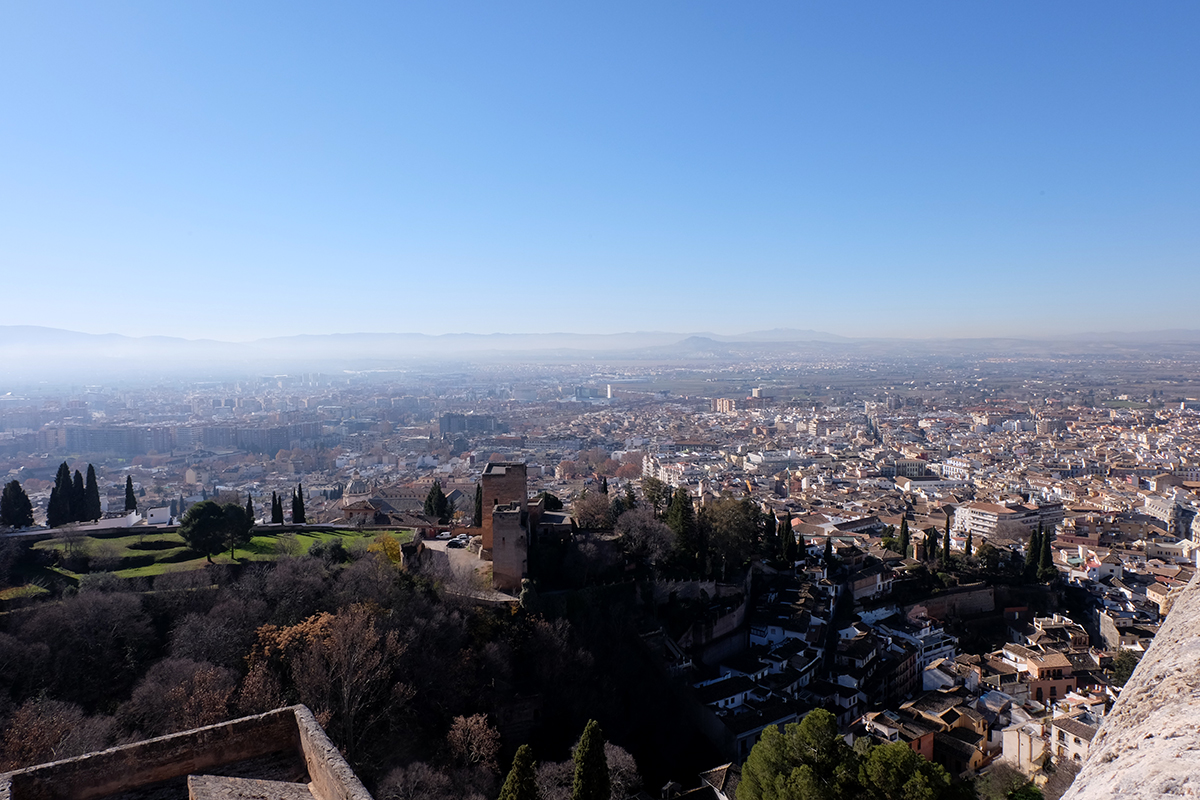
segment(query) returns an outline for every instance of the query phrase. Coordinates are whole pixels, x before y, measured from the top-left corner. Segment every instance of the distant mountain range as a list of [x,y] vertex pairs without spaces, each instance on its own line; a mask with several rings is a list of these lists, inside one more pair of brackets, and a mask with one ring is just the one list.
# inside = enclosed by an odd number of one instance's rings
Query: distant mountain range
[[114,334],[96,335],[38,326],[0,326],[0,377],[70,376],[75,382],[130,373],[173,375],[218,372],[225,373],[268,370],[272,372],[386,369],[449,361],[514,360],[547,361],[585,357],[637,361],[716,361],[765,356],[944,356],[1112,354],[1129,356],[1190,352],[1200,349],[1200,330],[1092,333],[1042,338],[851,338],[813,330],[781,329],[726,335],[707,332],[686,334],[657,331],[599,334],[548,333],[540,334],[462,334],[374,333],[299,335],[237,342],[155,336],[131,337]]

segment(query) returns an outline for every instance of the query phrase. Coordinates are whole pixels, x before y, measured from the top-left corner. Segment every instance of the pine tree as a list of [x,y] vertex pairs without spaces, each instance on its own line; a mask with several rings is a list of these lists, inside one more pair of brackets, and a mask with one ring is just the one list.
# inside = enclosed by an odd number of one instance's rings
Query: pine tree
[[71,506],[72,520],[81,522],[85,520],[85,505],[86,491],[84,477],[78,469],[74,473],[71,492]]
[[603,476],[602,475],[599,489],[600,493],[607,495],[608,493],[608,486],[607,477]]
[[533,758],[532,750],[529,745],[521,745],[515,754],[512,766],[500,791],[499,800],[541,800],[536,780],[536,763]]
[[1024,575],[1027,580],[1035,580],[1040,557],[1042,534],[1042,525],[1039,523],[1038,529],[1031,533],[1029,542],[1027,546],[1025,558]]
[[638,506],[635,494],[631,484],[627,483],[624,503],[626,510],[634,510]]
[[137,511],[138,505],[131,476],[127,476],[125,495],[125,511]]
[[610,800],[611,790],[607,760],[604,750],[604,740],[599,724],[594,720],[589,720],[575,749],[574,758],[575,768],[571,800]]
[[899,545],[903,558],[909,558],[910,534],[907,519],[902,517],[899,534]]
[[89,463],[87,473],[83,506],[84,510],[83,517],[85,521],[99,520],[103,513],[97,480],[93,464]]
[[17,528],[31,527],[34,523],[32,504],[18,480],[13,480],[4,486],[3,491],[0,495],[0,526],[7,526]]
[[483,507],[482,484],[476,484],[472,525],[477,528],[481,528],[483,519]]

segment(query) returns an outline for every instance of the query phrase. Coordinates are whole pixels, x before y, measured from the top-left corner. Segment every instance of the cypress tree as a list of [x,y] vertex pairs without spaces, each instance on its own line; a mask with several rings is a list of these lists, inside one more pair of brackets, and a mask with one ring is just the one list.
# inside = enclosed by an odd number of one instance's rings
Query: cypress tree
[[439,480],[435,480],[427,495],[424,506],[424,512],[426,516],[433,517],[440,521],[445,521],[448,516],[449,510],[449,502],[442,490]]
[[832,537],[827,536],[824,551],[824,563],[827,569],[832,567],[834,558],[833,549]]
[[483,506],[482,487],[480,483],[476,485],[472,525],[477,528],[482,527],[483,515]]
[[948,512],[946,518],[944,534],[943,553],[943,559],[948,565],[951,560],[951,518]]
[[1044,532],[1041,538],[1037,577],[1038,580],[1044,582],[1051,580],[1057,575],[1057,571],[1053,563],[1050,532]]
[[0,526],[8,526],[16,528],[31,527],[34,523],[32,504],[20,483],[16,480],[12,480],[4,486],[3,491],[0,495]]
[[964,552],[966,557],[970,557],[972,553],[972,533],[968,531],[965,542],[965,548]]
[[540,800],[536,777],[536,763],[533,758],[532,750],[529,745],[521,745],[515,754],[512,766],[506,778],[499,795],[499,800]]
[[304,492],[302,483],[299,483],[297,489],[297,501],[299,513],[299,517],[298,522],[302,524],[306,524],[306,514],[304,498]]
[[73,520],[71,504],[71,497],[73,486],[69,468],[64,461],[58,469],[47,510],[47,523],[51,528],[58,527],[69,523]]
[[792,523],[790,513],[786,513],[780,524],[780,537],[782,541],[782,550],[783,560],[790,565],[794,565],[797,558],[797,543],[792,527]]
[[780,552],[780,544],[777,539],[778,527],[778,520],[773,512],[763,516],[763,535],[762,533],[763,552],[769,557],[773,557],[775,554]]
[[608,486],[607,477],[603,476],[602,475],[599,490],[602,494],[608,495]]
[[1029,580],[1035,580],[1040,557],[1042,534],[1042,525],[1039,523],[1038,529],[1031,533],[1025,557],[1024,577]]
[[284,516],[282,502],[274,490],[272,493],[272,503],[271,522],[274,524],[282,524],[284,521]]
[[899,544],[902,556],[905,558],[909,557],[910,534],[908,524],[906,518],[902,518],[899,534]]
[[70,498],[71,500],[71,512],[73,521],[84,521],[86,512],[85,508],[86,496],[86,490],[83,476],[78,468],[74,473]]
[[246,518],[253,524],[255,517],[255,513],[251,495],[248,491],[245,509]]
[[702,562],[699,533],[691,498],[686,489],[680,486],[672,496],[666,515],[666,523],[675,535],[676,549],[682,559],[686,562],[695,564],[700,570]]
[[84,508],[83,519],[87,521],[98,520],[102,515],[102,506],[94,466],[89,463],[87,473],[85,488],[83,508]]
[[176,500],[172,499],[169,506],[169,516],[173,518],[179,516],[178,511],[178,505]]
[[589,720],[575,750],[574,759],[575,768],[571,800],[610,800],[611,791],[607,760],[604,751],[604,741],[599,724],[594,720]]
[[637,508],[637,500],[632,485],[628,483],[627,484],[624,503],[626,510],[633,510]]
[[926,560],[930,562],[936,561],[938,557],[938,546],[936,529],[931,528],[926,531],[925,543],[926,555]]
[[127,479],[125,493],[125,511],[136,511],[138,507],[137,499],[135,494],[131,476],[127,476]]

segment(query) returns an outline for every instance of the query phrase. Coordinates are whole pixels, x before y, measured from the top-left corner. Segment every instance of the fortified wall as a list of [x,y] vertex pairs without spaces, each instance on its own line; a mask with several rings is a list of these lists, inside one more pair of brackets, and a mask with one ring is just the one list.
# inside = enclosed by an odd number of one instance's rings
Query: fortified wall
[[1178,596],[1170,613],[1091,744],[1088,757],[1063,800],[1109,800],[1113,798],[1175,798],[1200,796],[1200,576],[1196,577]]

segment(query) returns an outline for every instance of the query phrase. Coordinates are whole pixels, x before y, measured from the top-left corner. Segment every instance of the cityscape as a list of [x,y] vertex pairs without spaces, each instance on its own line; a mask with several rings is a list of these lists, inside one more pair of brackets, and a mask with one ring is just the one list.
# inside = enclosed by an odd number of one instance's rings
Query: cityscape
[[1179,800],[1200,794],[1200,81],[1200,4],[1180,2],[930,3],[470,2],[47,3],[0,3],[0,786],[0,800]]
[[[436,605],[484,616],[563,621],[584,675],[613,657],[661,694],[651,722],[627,705],[644,690],[609,685],[613,708],[596,708],[597,696],[562,701],[563,687],[475,664],[463,685],[500,678],[505,689],[462,692],[454,718],[490,730],[494,755],[524,741],[568,758],[570,729],[598,717],[623,767],[609,770],[627,793],[668,782],[698,796],[743,797],[770,762],[752,753],[795,722],[827,719],[849,757],[871,764],[872,747],[900,743],[937,771],[930,796],[949,796],[973,784],[980,797],[1024,787],[1057,798],[1068,787],[1141,656],[1195,572],[1200,557],[1200,350],[1178,335],[1170,356],[1148,361],[1127,341],[1122,353],[1096,354],[1087,346],[998,358],[987,343],[962,344],[954,357],[898,355],[888,346],[811,358],[812,342],[771,342],[768,356],[714,350],[715,342],[684,355],[462,355],[449,369],[427,366],[68,386],[46,382],[0,387],[1,469],[10,619],[100,597],[159,597],[211,586],[209,600],[172,601],[190,610],[139,654],[113,699],[91,696],[88,679],[59,694],[48,674],[72,669],[59,655],[28,655],[42,627],[10,627],[12,646],[49,673],[22,676],[9,686],[17,708],[5,738],[7,763],[76,753],[23,744],[33,736],[22,725],[51,727],[33,688],[75,699],[88,734],[54,747],[96,749],[121,737],[174,732],[188,720],[219,722],[237,711],[267,709],[250,701],[266,635],[308,612],[328,613],[324,591],[375,597],[402,574],[439,598]],[[416,763],[430,774],[342,737],[355,736],[333,706],[312,708],[355,768],[381,791],[486,795],[502,773],[448,768],[435,751]],[[255,606],[241,606],[220,638],[196,633],[268,572],[315,582],[311,596],[267,594]],[[445,675],[410,673],[415,655],[397,655],[390,668],[405,673],[405,710],[414,714],[444,689]],[[148,694],[197,691],[197,681],[221,686],[196,716],[147,711]],[[284,671],[273,678],[275,695],[320,704],[320,694]],[[535,774],[543,797],[571,772],[548,762]],[[395,744],[408,736],[378,720],[357,733]],[[598,610],[621,615],[614,630],[591,618]],[[167,658],[142,676],[156,648]],[[205,508],[218,521],[205,533]]]

